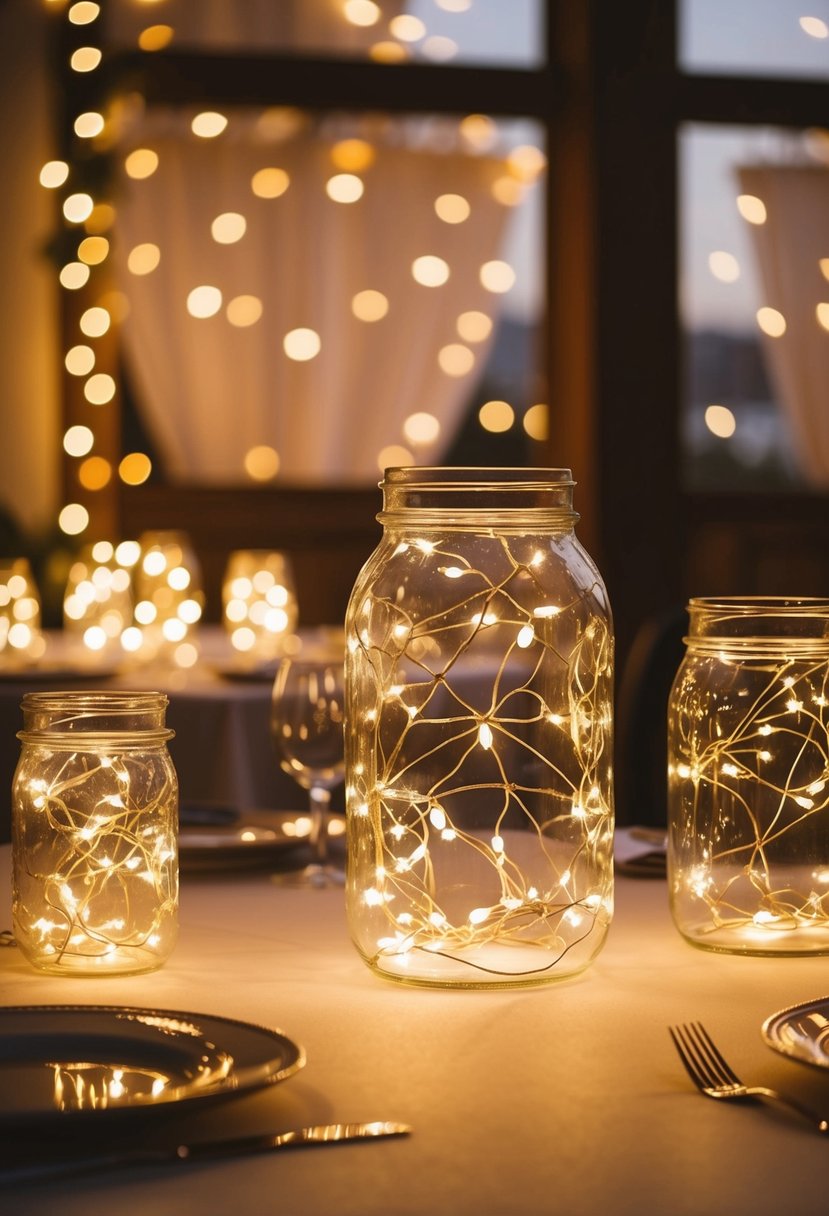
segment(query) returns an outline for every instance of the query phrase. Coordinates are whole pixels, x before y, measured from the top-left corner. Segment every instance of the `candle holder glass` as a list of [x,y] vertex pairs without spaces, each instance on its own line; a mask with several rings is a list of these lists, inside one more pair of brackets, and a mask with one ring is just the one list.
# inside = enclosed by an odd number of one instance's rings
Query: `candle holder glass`
[[22,954],[38,969],[60,975],[120,975],[154,970],[166,960],[176,942],[178,921],[177,778],[166,744],[173,734],[165,725],[166,695],[155,692],[94,692],[26,693],[22,703],[24,728],[19,735],[22,745],[12,789],[13,920],[14,935]]
[[612,914],[612,626],[605,588],[594,564],[575,538],[570,470],[406,468],[386,470],[382,541],[356,581],[346,620],[347,907],[353,940],[368,966],[387,978],[412,984],[477,988],[546,983],[584,970],[603,944]]
[[716,951],[763,955],[829,953],[829,599],[723,597],[691,599],[686,653],[673,685],[668,706],[669,891],[674,920],[680,932],[696,946]]

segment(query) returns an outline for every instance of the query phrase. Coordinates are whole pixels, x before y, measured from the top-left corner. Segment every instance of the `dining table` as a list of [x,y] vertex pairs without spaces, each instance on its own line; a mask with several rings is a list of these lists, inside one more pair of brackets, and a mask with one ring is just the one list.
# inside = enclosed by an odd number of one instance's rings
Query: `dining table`
[[[668,1026],[699,1019],[741,1076],[788,1092],[829,1119],[829,1068],[792,1058],[767,1044],[760,1030],[770,1015],[829,994],[829,960],[820,956],[761,957],[709,952],[686,943],[671,921],[666,877],[657,867],[617,867],[614,914],[604,946],[591,965],[575,978],[526,988],[464,989],[416,987],[381,978],[368,968],[350,940],[342,886],[307,889],[276,880],[302,857],[292,853],[265,863],[206,867],[181,873],[179,938],[170,958],[157,972],[131,977],[57,977],[33,969],[16,946],[0,948],[0,1007],[137,1007],[192,1018],[224,1018],[278,1031],[300,1050],[304,1065],[282,1080],[185,1102],[148,1106],[123,1124],[98,1111],[0,1125],[0,1154],[4,1163],[35,1162],[25,1181],[0,1172],[0,1208],[5,1216],[174,1213],[316,1216],[515,1216],[544,1213],[572,1216],[639,1216],[643,1213],[825,1216],[829,1193],[829,1139],[804,1119],[765,1103],[741,1104],[709,1101],[693,1087],[674,1049]],[[37,1163],[61,1146],[70,1156],[101,1148],[113,1134],[123,1143],[167,1147],[186,1142],[350,1120],[403,1120],[412,1130],[401,1138],[158,1164],[122,1164],[58,1180],[39,1174]],[[11,848],[0,846],[0,909],[11,919]],[[618,828],[617,858],[631,842]]]

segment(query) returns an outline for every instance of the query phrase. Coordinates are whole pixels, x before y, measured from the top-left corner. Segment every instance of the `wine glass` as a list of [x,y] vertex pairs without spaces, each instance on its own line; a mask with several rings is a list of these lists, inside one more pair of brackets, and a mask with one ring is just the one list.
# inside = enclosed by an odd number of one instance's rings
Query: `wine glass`
[[328,824],[331,790],[344,779],[343,705],[344,699],[344,650],[335,635],[296,654],[283,656],[276,673],[271,704],[270,730],[283,769],[309,792],[313,862],[288,879],[295,884],[319,887],[344,883],[344,872],[330,863],[328,852]]

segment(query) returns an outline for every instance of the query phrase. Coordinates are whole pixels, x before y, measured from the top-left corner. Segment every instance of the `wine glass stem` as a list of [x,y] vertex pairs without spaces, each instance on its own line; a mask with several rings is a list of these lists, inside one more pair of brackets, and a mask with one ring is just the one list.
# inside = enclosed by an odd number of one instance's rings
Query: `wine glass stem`
[[309,790],[311,817],[311,842],[315,863],[321,866],[326,866],[328,859],[328,821],[330,801],[330,791],[324,787],[312,785]]

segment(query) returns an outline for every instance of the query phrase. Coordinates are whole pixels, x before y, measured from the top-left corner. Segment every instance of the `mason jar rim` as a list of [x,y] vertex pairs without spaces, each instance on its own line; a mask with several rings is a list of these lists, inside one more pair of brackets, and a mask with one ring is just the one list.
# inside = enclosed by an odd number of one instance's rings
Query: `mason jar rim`
[[691,597],[688,602],[688,611],[701,610],[729,612],[736,616],[748,616],[763,612],[795,616],[802,615],[829,613],[829,597],[813,596],[798,597],[777,595],[753,595],[749,596],[727,595],[725,596],[707,596]]
[[416,486],[422,484],[430,486],[439,485],[450,487],[456,485],[466,487],[480,485],[490,487],[501,483],[512,486],[518,485],[524,487],[551,485],[559,487],[575,486],[571,470],[563,467],[471,466],[393,466],[385,469],[381,486],[392,485]]
[[[26,692],[21,702],[25,726],[16,736],[23,742],[46,742],[55,747],[78,747],[82,738],[84,747],[105,746],[107,740],[116,738],[121,746],[142,746],[169,741],[176,733],[166,726],[164,716],[169,700],[165,693],[146,690],[81,690],[53,691]],[[135,744],[128,743],[132,736]]]

